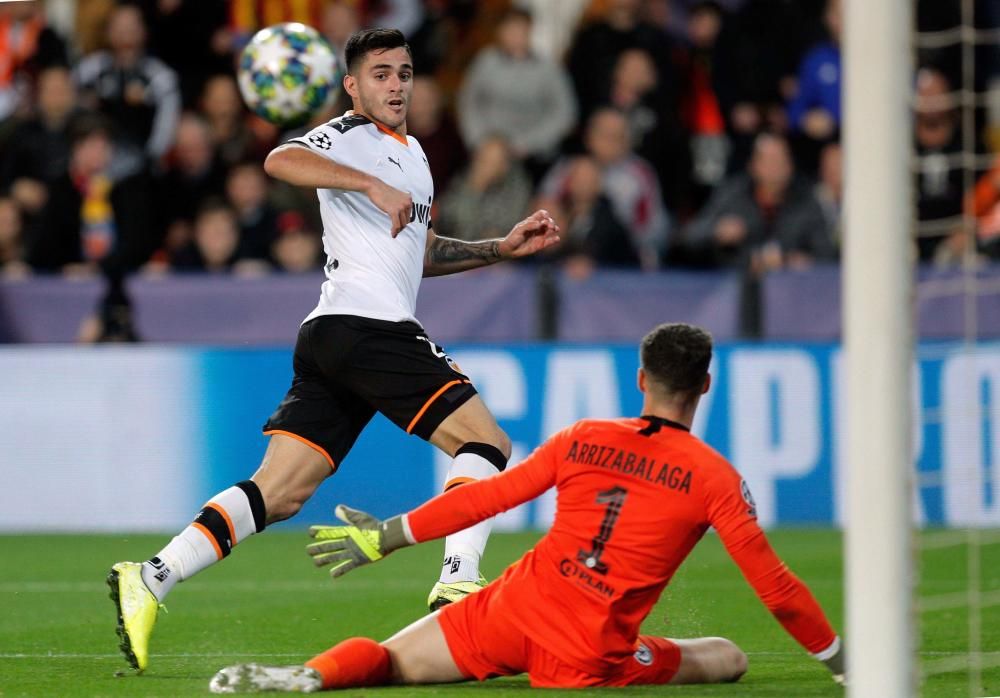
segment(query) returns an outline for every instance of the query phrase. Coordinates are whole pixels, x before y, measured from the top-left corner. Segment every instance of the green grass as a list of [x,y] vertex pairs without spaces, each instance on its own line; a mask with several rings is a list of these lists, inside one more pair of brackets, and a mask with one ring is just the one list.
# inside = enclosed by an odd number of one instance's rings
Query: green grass
[[[309,563],[303,549],[306,538],[303,533],[271,532],[248,541],[229,559],[174,589],[153,637],[151,666],[145,676],[133,676],[118,653],[112,606],[103,580],[109,566],[118,559],[145,559],[165,542],[165,536],[0,536],[0,696],[166,696],[207,695],[207,680],[220,666],[241,661],[297,663],[352,634],[383,638],[421,615],[425,597],[437,573],[440,543],[400,551],[383,563],[358,571],[335,583]],[[809,658],[765,611],[712,535],[695,550],[644,625],[645,632],[681,637],[722,634],[738,643],[750,656],[750,672],[736,685],[548,692],[544,695],[617,695],[740,696],[794,698],[843,695],[820,664]],[[838,628],[843,628],[840,535],[830,531],[788,530],[771,534],[779,554],[808,583]],[[967,650],[965,608],[923,613],[921,657],[928,660],[952,656]],[[937,594],[965,589],[965,548],[957,546],[924,553],[920,593]],[[346,691],[345,695],[522,695],[529,689],[526,678],[516,677],[474,685]],[[535,541],[537,534],[498,535],[492,537],[483,568],[493,577]],[[964,671],[931,676],[924,685],[923,696],[970,696]],[[1000,590],[1000,544],[982,548],[983,587]],[[1000,650],[1000,610],[995,606],[983,610],[983,649]],[[985,670],[982,695],[1000,695],[1000,669]]]

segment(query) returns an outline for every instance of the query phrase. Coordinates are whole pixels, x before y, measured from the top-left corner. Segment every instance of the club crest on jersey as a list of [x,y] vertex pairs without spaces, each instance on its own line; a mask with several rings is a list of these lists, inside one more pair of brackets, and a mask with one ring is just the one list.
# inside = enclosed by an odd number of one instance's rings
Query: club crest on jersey
[[741,494],[745,502],[748,506],[747,514],[754,517],[758,516],[755,501],[747,483],[745,480],[741,480]]
[[641,643],[639,643],[633,655],[636,662],[644,666],[650,666],[653,662],[653,653],[648,647]]
[[458,365],[440,346],[435,344],[428,338],[419,334],[415,338],[426,343],[427,343],[432,353],[436,356],[444,360],[451,369],[459,373],[461,373]]
[[310,135],[308,139],[312,144],[318,148],[325,150],[329,150],[332,146],[332,141],[328,135],[322,132],[317,132]]

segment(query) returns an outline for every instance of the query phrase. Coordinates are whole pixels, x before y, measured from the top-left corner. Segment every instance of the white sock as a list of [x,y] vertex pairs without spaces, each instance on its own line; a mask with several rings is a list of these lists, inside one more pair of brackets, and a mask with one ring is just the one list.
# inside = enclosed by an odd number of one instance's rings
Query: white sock
[[[439,581],[443,583],[451,583],[467,581],[475,581],[480,577],[479,564],[493,525],[493,519],[488,519],[446,538],[444,561]],[[499,450],[492,446],[477,443],[465,445],[458,451],[449,468],[446,478],[445,491],[468,482],[487,478],[496,474],[506,466],[506,460]]]
[[189,578],[228,555],[233,547],[255,533],[263,530],[265,521],[263,499],[255,483],[244,481],[218,494],[207,502],[193,523],[176,536],[155,556],[142,565],[142,579],[160,603],[176,583]]

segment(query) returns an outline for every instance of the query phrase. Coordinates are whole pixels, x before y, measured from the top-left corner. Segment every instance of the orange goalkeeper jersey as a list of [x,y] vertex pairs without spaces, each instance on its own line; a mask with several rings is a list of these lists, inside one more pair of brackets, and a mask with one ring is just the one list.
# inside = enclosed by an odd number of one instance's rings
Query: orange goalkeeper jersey
[[416,542],[442,537],[536,497],[556,485],[557,505],[553,527],[535,546],[493,583],[501,585],[489,610],[516,619],[526,635],[564,662],[601,676],[632,655],[641,625],[677,569],[710,526],[717,530],[726,548],[762,601],[792,636],[807,650],[817,654],[831,647],[837,637],[811,593],[774,553],[758,524],[753,500],[744,480],[725,459],[681,425],[655,416],[606,420],[583,420],[551,437],[521,463],[496,476],[450,490],[409,513],[405,519]]

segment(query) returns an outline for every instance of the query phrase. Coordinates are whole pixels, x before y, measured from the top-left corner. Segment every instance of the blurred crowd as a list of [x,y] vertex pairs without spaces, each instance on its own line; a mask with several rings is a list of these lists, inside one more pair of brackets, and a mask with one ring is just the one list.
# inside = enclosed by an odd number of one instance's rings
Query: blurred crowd
[[[409,38],[417,71],[407,126],[427,152],[435,183],[434,227],[437,233],[470,240],[499,236],[534,207],[548,208],[564,230],[564,241],[543,260],[582,278],[594,268],[737,268],[756,278],[771,270],[837,260],[842,237],[841,70],[842,0],[137,0],[40,0],[0,3],[0,276],[57,273],[72,276],[202,272],[252,275],[305,272],[322,268],[321,224],[313,194],[268,179],[261,166],[267,151],[291,135],[251,115],[242,103],[234,75],[235,58],[256,29],[283,21],[302,21],[319,29],[339,52],[354,29],[369,26],[398,26]],[[985,41],[970,52],[941,34],[962,24],[960,0],[916,0],[916,29],[941,38],[918,45],[914,86],[915,257],[926,263],[953,264],[971,256],[1000,259],[1000,48]],[[1000,28],[1000,2],[975,0],[972,24],[983,31]],[[343,94],[315,123],[334,117],[350,106]]]

